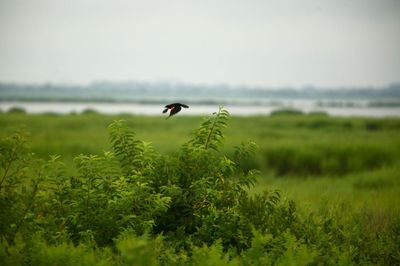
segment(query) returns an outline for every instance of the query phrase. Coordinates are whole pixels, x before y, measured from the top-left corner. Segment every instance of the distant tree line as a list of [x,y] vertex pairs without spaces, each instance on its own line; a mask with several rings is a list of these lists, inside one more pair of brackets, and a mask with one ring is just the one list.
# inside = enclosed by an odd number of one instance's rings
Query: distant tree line
[[222,101],[227,101],[241,103],[244,101],[253,101],[263,99],[306,99],[317,100],[321,99],[348,100],[366,100],[387,99],[396,100],[400,99],[400,82],[383,87],[343,87],[331,88],[315,87],[309,86],[301,88],[284,87],[280,88],[260,87],[248,87],[240,86],[232,87],[225,85],[199,85],[180,83],[175,83],[117,82],[95,82],[84,86],[55,84],[50,83],[38,84],[0,83],[0,101],[78,101],[121,102],[154,103],[160,103],[166,100],[182,99],[194,103],[208,104],[223,103]]

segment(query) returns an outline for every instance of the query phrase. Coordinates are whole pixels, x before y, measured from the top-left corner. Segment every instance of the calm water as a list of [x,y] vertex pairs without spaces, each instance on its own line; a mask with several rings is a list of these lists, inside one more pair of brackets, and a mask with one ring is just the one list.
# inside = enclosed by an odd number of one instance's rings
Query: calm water
[[[50,112],[52,113],[67,114],[72,112],[79,113],[87,109],[92,109],[104,114],[118,114],[122,113],[146,115],[162,115],[163,105],[146,104],[110,103],[76,103],[54,102],[0,102],[0,110],[6,111],[13,107],[19,107],[23,108],[29,113],[43,113]],[[332,116],[352,116],[375,117],[400,117],[400,107],[367,107],[358,105],[354,107],[321,107],[317,106],[315,101],[303,100],[286,101],[278,106],[274,105],[252,106],[226,105],[225,108],[233,115],[245,116],[254,115],[266,115],[277,109],[286,108],[291,108],[302,111],[306,113],[317,111],[323,111]],[[213,113],[218,110],[218,106],[206,105],[193,105],[188,109],[184,109],[180,115],[201,115]]]

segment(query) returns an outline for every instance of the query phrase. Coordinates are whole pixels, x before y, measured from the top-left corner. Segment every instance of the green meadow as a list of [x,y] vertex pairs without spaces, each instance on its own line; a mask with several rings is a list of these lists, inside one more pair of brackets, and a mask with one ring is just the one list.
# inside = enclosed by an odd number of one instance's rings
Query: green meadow
[[[103,240],[93,244],[97,248],[89,248],[76,239],[53,242],[41,237],[31,248],[49,250],[38,257],[34,256],[27,262],[19,257],[29,241],[15,232],[16,241],[7,239],[2,233],[4,249],[0,255],[4,263],[29,264],[42,263],[50,256],[54,261],[48,265],[72,265],[76,262],[73,257],[84,256],[81,265],[105,264],[112,261],[113,265],[294,265],[338,265],[367,264],[390,265],[400,264],[400,118],[358,118],[330,117],[324,114],[276,113],[270,116],[229,117],[216,143],[222,142],[216,153],[223,158],[234,158],[238,147],[243,143],[250,141],[256,144],[253,155],[236,162],[245,174],[252,169],[260,170],[254,185],[246,187],[248,197],[261,194],[265,191],[276,191],[279,195],[279,201],[271,212],[275,214],[265,220],[265,225],[256,225],[249,244],[243,245],[225,239],[226,235],[219,233],[212,237],[200,230],[211,221],[206,219],[196,223],[196,234],[189,230],[182,232],[177,229],[171,237],[155,223],[149,236],[145,237],[136,232],[124,238],[119,235],[114,244],[102,246]],[[167,120],[162,116],[106,115],[94,113],[62,115],[46,114],[0,113],[0,138],[4,139],[17,132],[28,132],[27,145],[37,159],[49,160],[51,155],[58,155],[65,168],[64,176],[77,176],[82,166],[76,158],[80,155],[96,155],[102,158],[104,152],[115,150],[115,143],[110,139],[109,126],[114,120],[124,120],[127,127],[135,133],[135,139],[143,141],[153,147],[150,151],[161,155],[166,160],[185,160],[176,152],[185,144],[198,137],[200,131],[195,131],[207,118],[196,116],[176,116]],[[137,256],[157,256],[164,259],[137,260]],[[69,251],[72,258],[65,259],[63,253]],[[296,223],[289,222],[287,217],[295,217]],[[276,229],[280,223],[288,225],[282,229]],[[183,241],[189,234],[191,239],[189,244]],[[172,242],[173,249],[165,248]],[[160,249],[160,241],[165,244]]]

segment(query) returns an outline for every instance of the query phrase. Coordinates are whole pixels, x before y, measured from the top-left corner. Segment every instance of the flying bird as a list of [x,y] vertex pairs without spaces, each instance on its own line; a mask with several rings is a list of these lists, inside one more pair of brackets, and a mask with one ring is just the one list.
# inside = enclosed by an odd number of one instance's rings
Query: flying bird
[[163,113],[165,113],[169,110],[170,110],[170,114],[169,115],[166,119],[167,119],[172,116],[176,114],[181,111],[182,107],[187,108],[189,108],[190,107],[184,104],[178,103],[173,103],[171,104],[166,105],[164,111],[163,109]]

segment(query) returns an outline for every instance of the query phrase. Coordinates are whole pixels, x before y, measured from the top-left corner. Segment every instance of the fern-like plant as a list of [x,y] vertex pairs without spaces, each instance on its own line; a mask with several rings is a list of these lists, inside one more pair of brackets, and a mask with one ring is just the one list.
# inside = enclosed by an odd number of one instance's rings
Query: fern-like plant
[[205,119],[199,128],[195,133],[193,138],[189,141],[189,145],[207,150],[208,149],[212,149],[217,150],[222,143],[224,139],[223,130],[227,127],[227,123],[229,116],[229,112],[222,107],[221,106],[217,112],[213,113],[213,115]]

